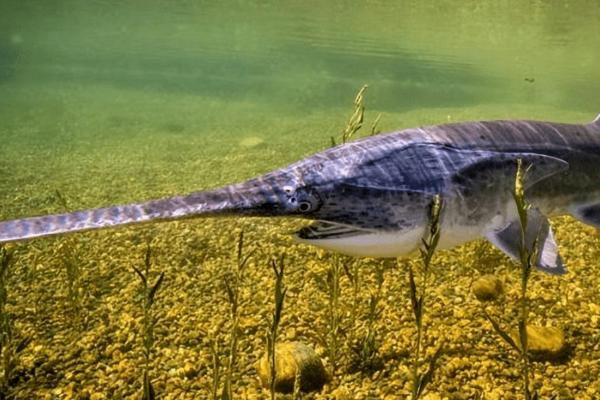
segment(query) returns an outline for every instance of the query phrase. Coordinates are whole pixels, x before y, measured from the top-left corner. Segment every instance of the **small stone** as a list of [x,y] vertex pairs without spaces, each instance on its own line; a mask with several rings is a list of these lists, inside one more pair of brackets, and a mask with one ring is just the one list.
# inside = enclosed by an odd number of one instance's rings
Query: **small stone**
[[198,371],[197,370],[191,363],[187,362],[184,365],[183,370],[184,376],[189,379],[191,379],[195,377],[196,376]]
[[[562,329],[557,327],[547,327],[527,325],[528,345],[528,349],[532,360],[539,361],[559,361],[567,355],[569,348],[566,342],[564,333]],[[515,343],[519,344],[519,338],[518,331],[513,331],[512,336]]]
[[296,334],[296,329],[292,327],[293,328],[288,329],[286,333],[286,339],[291,340],[292,340],[296,339],[297,333]]
[[[281,343],[276,345],[275,354],[275,368],[276,372],[275,387],[275,391],[283,393],[290,393],[293,391],[297,373],[299,374],[300,382],[300,387],[303,392],[317,391],[321,389],[326,382],[328,377],[322,362],[313,349],[304,343],[296,342]],[[270,372],[268,356],[266,353],[258,362],[257,369],[263,387],[268,388]]]
[[476,298],[480,301],[492,301],[498,299],[502,295],[503,291],[503,285],[500,279],[493,275],[484,275],[473,282],[472,286],[472,290]]

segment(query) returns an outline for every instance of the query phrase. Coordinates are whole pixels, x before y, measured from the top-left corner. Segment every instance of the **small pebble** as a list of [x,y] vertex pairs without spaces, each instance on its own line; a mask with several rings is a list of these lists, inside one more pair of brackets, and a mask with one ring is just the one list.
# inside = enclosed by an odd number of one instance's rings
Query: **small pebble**
[[476,298],[480,301],[490,301],[497,300],[503,293],[503,285],[500,279],[493,275],[484,275],[473,282],[472,287],[472,291]]

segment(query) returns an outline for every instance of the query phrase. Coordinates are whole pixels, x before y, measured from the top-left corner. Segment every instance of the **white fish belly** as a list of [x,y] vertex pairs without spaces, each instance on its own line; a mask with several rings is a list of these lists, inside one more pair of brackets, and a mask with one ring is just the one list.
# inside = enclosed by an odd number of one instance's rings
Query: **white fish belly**
[[[424,234],[424,228],[416,228],[410,231],[394,232],[367,232],[346,237],[327,239],[302,239],[296,238],[297,242],[308,244],[349,255],[363,257],[396,257],[407,256],[415,252],[421,244],[421,240]],[[476,226],[453,226],[449,227],[442,226],[440,239],[437,248],[441,250],[451,248],[482,237],[482,227]]]
[[367,232],[360,234],[345,237],[328,239],[317,239],[309,240],[296,238],[299,242],[338,252],[349,255],[363,257],[395,257],[408,255],[417,249],[423,234],[423,229],[414,229],[414,230],[398,232]]
[[[366,257],[396,257],[407,256],[415,252],[421,245],[425,230],[425,226],[416,226],[412,229],[397,231],[379,232],[367,231],[337,238],[311,239],[303,239],[295,238],[300,242],[350,255]],[[506,203],[499,202],[495,208],[490,208],[490,214],[489,219],[477,223],[468,219],[456,205],[449,204],[446,209],[446,213],[443,217],[440,238],[437,248],[438,250],[449,249],[483,237],[488,232],[503,228],[516,217],[516,209],[512,200]]]

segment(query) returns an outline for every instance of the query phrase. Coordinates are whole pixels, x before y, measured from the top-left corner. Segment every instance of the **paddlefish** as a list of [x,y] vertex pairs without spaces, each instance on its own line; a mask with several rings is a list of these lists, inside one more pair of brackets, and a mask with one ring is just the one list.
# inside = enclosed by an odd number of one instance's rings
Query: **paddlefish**
[[535,243],[537,256],[533,265],[547,273],[562,274],[565,270],[548,216],[569,214],[587,224],[600,228],[600,115],[593,122],[586,124],[571,124],[517,120],[466,122],[414,128],[364,138],[330,148],[282,168],[244,182],[180,196],[54,215],[32,217],[0,222],[0,243],[65,233],[155,221],[166,221],[197,217],[233,216],[298,217],[313,221],[295,234],[297,241],[355,256],[376,257],[398,257],[408,255],[418,249],[429,220],[430,209],[434,196],[440,195],[444,204],[440,217],[441,234],[438,249],[451,248],[476,239],[485,238],[510,257],[519,258],[521,228],[513,194],[518,159],[527,167],[524,182],[526,200],[530,203],[525,243],[532,252]]

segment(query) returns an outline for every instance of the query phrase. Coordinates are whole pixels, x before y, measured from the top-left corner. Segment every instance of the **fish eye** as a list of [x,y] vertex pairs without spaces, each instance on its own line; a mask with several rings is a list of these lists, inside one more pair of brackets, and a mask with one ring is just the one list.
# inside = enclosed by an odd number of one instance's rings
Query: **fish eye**
[[306,201],[303,201],[298,204],[298,210],[301,212],[307,212],[311,210],[312,209],[312,205],[310,202]]

